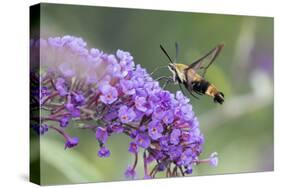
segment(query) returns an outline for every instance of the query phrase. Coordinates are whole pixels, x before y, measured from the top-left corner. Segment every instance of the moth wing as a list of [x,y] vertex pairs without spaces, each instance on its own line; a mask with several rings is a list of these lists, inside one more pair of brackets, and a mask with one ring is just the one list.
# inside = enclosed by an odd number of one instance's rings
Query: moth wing
[[224,46],[224,44],[220,44],[214,48],[205,55],[191,64],[189,65],[187,69],[192,69],[197,72],[202,71],[201,76],[204,77],[207,70],[214,61],[218,56]]

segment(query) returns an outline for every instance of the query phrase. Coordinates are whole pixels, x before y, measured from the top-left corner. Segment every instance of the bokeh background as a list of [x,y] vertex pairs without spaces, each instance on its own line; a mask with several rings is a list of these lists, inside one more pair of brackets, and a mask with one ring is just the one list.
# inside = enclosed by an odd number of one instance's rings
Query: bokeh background
[[[100,7],[51,4],[41,4],[41,16],[36,16],[31,19],[31,31],[38,31],[40,25],[41,38],[68,35],[82,37],[87,43],[89,48],[98,48],[108,53],[115,53],[117,49],[129,51],[133,56],[135,63],[143,65],[150,73],[157,67],[168,64],[167,59],[158,46],[164,45],[172,58],[175,54],[175,40],[179,43],[180,48],[178,62],[189,64],[203,55],[219,43],[223,42],[225,47],[214,64],[208,70],[206,78],[217,86],[225,95],[225,101],[224,105],[214,104],[211,98],[204,96],[199,99],[190,98],[194,110],[199,119],[201,128],[206,140],[201,158],[206,158],[211,152],[216,151],[219,155],[219,165],[215,168],[205,165],[196,166],[192,175],[206,175],[236,173],[270,171],[274,169],[273,148],[273,103],[274,99],[273,92],[273,18],[264,17],[241,16],[163,11]],[[40,165],[41,184],[57,184],[125,180],[123,173],[127,166],[132,163],[133,158],[127,151],[129,138],[122,135],[111,135],[108,145],[111,151],[111,157],[103,159],[97,157],[98,144],[93,133],[88,131],[68,127],[70,135],[77,135],[81,140],[78,147],[64,151],[64,143],[61,137],[51,130],[40,139],[40,153],[32,149],[31,158],[31,165]],[[162,69],[153,76],[156,78],[162,75],[170,75],[169,69]],[[176,85],[169,85],[167,89],[174,92],[179,89]],[[31,146],[36,144],[36,139],[31,139]],[[142,178],[141,166],[137,177]],[[30,133],[32,138],[34,133]]]

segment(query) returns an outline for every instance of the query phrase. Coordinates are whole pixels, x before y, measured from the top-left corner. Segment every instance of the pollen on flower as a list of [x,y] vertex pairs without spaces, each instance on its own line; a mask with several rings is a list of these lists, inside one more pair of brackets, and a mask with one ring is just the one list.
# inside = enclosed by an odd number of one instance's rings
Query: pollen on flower
[[[40,101],[40,109],[45,115],[41,120],[41,124],[32,126],[38,134],[42,135],[50,129],[57,132],[65,138],[65,148],[72,148],[78,145],[80,138],[67,135],[67,131],[74,126],[81,128],[83,132],[89,130],[95,138],[100,149],[96,151],[99,158],[111,157],[110,149],[104,145],[110,141],[109,137],[115,133],[127,135],[131,139],[128,144],[120,144],[120,147],[126,147],[129,153],[135,158],[134,163],[125,170],[125,176],[129,178],[135,178],[136,174],[135,169],[139,160],[138,156],[143,156],[144,166],[144,175],[140,177],[155,178],[158,172],[165,171],[167,176],[178,176],[192,173],[194,165],[200,163],[199,158],[203,148],[204,138],[200,131],[199,123],[192,109],[189,99],[180,92],[174,94],[162,89],[157,81],[153,80],[147,70],[139,65],[135,65],[133,57],[130,53],[118,49],[115,54],[108,54],[96,48],[89,49],[83,39],[72,36],[52,37],[46,39],[39,39],[31,44],[31,51],[40,48],[40,62],[41,68],[40,72],[35,70],[31,74],[36,77],[33,81],[40,83],[40,87],[34,87],[33,93],[40,92],[40,97],[35,100]],[[217,154],[212,154],[206,162],[215,167],[218,163]],[[149,169],[148,165],[155,165]],[[31,58],[32,62],[37,58]],[[139,155],[140,151],[144,155]],[[78,127],[77,122],[80,122]]]

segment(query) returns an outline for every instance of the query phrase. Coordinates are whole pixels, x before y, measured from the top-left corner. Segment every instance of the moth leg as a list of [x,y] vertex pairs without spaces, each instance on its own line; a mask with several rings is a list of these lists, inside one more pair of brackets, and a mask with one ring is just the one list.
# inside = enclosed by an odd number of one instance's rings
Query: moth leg
[[[186,88],[190,95],[192,95],[194,98],[199,99],[198,97],[193,94],[192,90],[187,87]],[[184,91],[182,88],[180,83],[178,84],[182,93],[186,96],[188,96]]]
[[166,76],[162,76],[154,80],[159,81],[160,81],[164,79],[167,80],[173,80],[173,78]]
[[192,96],[197,99],[200,99],[194,94],[193,94],[192,90],[188,89],[187,89]]
[[196,94],[200,95],[204,95],[203,94],[195,90],[194,90]]
[[186,97],[187,95],[182,88],[180,83],[178,84],[181,91]]
[[174,82],[174,79],[170,77],[164,76],[162,76],[158,78],[157,77],[156,81],[164,80],[165,78],[166,81],[162,88],[162,89],[166,89],[164,88],[166,87],[168,83],[173,82]]
[[202,95],[203,95],[203,94],[197,91],[196,92],[197,94]]
[[163,89],[165,89],[168,84],[174,81],[173,79],[167,79],[165,83],[162,88]]
[[190,95],[197,99],[200,99],[194,94],[193,94],[192,90],[188,87],[186,87],[186,88]]
[[193,91],[194,91],[190,84],[188,84],[187,89],[192,96],[197,99],[199,99],[194,93],[193,95]]

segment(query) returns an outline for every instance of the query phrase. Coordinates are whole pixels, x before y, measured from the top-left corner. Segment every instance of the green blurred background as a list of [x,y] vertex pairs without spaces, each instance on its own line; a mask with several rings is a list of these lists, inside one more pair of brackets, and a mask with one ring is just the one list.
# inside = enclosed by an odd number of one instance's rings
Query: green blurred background
[[[167,59],[158,46],[163,45],[173,58],[175,54],[175,40],[179,43],[180,48],[178,62],[189,64],[203,55],[219,43],[223,42],[225,47],[215,63],[208,70],[206,78],[217,86],[225,95],[225,101],[224,105],[214,104],[211,98],[204,96],[199,100],[191,98],[194,110],[199,119],[201,130],[205,137],[204,151],[200,158],[207,158],[211,152],[216,151],[219,155],[219,165],[215,168],[203,164],[195,167],[193,175],[203,175],[267,171],[273,170],[273,47],[273,18],[177,12],[115,8],[50,4],[41,4],[41,37],[71,35],[82,37],[87,43],[89,48],[98,48],[108,53],[115,53],[117,49],[129,51],[133,56],[136,64],[140,64],[150,72],[157,67],[168,64]],[[108,144],[111,151],[111,157],[104,159],[97,158],[98,145],[93,132],[68,128],[69,133],[80,137],[79,146],[72,149],[64,150],[64,143],[61,137],[51,131],[40,139],[41,147],[41,184],[59,184],[104,181],[124,180],[123,173],[127,166],[133,162],[133,158],[127,151],[129,138],[122,135],[115,135],[110,138]],[[163,69],[154,75],[155,79],[161,75],[170,75],[169,69]],[[39,155],[31,154],[31,161],[33,165],[39,164]],[[32,30],[38,29],[39,17],[32,20]],[[170,85],[166,88],[174,93],[179,89],[176,85]],[[139,166],[138,179],[143,177],[142,166]],[[35,140],[31,139],[31,147]]]

